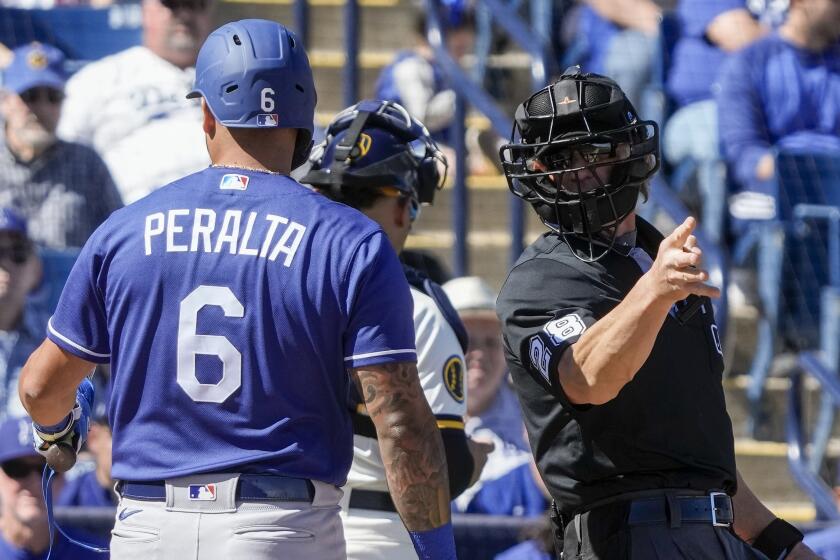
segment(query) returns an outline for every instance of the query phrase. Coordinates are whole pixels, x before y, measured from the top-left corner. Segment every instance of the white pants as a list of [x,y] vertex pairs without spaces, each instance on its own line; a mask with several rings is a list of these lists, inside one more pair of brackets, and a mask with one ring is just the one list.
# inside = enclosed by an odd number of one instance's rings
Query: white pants
[[168,507],[165,501],[150,501],[121,498],[111,541],[111,559],[116,560],[320,560],[344,560],[346,556],[339,504],[342,492],[334,486],[313,480],[315,491],[314,503],[269,501],[259,502],[233,501],[230,512],[186,511],[189,505],[182,502],[176,507]]
[[341,513],[348,560],[417,560],[417,555],[404,524],[397,513],[354,508],[348,509],[349,496],[353,493],[351,489],[345,487],[345,495],[341,502],[342,508]]

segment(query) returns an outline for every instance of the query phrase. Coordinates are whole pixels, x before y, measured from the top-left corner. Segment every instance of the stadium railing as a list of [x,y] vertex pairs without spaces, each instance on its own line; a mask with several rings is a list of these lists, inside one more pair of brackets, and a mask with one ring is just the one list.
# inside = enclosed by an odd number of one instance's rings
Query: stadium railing
[[[469,76],[449,54],[445,46],[444,28],[440,16],[441,0],[426,0],[425,4],[428,21],[427,37],[449,83],[457,93],[455,121],[452,132],[452,143],[456,156],[452,215],[455,240],[453,264],[456,277],[467,274],[468,253],[467,249],[468,211],[468,196],[466,183],[467,151],[465,140],[465,123],[467,102],[487,117],[496,133],[503,138],[508,137],[512,128],[512,123],[482,86]],[[535,36],[511,6],[500,0],[480,0],[490,13],[494,21],[514,42],[531,55],[532,61],[531,66],[532,86],[535,90],[546,85],[550,67],[545,44]],[[522,201],[510,194],[511,243],[510,256],[512,261],[518,258],[524,246],[524,215]]]
[[[800,350],[791,377],[786,424],[791,471],[796,481],[814,501],[819,515],[827,519],[840,520],[833,490],[820,476],[825,466],[825,459],[837,409],[840,405],[840,156],[820,154],[782,153],[777,157],[779,215],[791,217],[777,230],[779,237],[766,249],[773,254],[769,260],[774,266],[775,277],[768,274],[761,278],[769,306],[775,306],[776,315],[768,314],[763,320],[772,335],[776,327],[786,336],[787,342]],[[808,374],[820,387],[820,401],[817,412],[806,410],[803,379]],[[769,336],[761,343],[772,348],[765,353],[775,354],[776,336]],[[756,390],[763,386],[763,379],[754,379]]]
[[[805,351],[814,349],[825,342],[825,322],[821,318],[827,305],[821,293],[825,287],[840,285],[839,240],[835,214],[840,208],[840,155],[782,150],[775,157],[776,180],[772,187],[775,194],[776,218],[753,224],[736,248],[736,253],[744,253],[746,246],[754,245],[757,251],[758,289],[761,305],[755,354],[749,369],[747,395],[754,429],[765,420],[763,402],[765,387],[774,359],[782,350]],[[826,401],[823,405],[815,436],[814,464],[821,462],[831,433],[834,408]]]

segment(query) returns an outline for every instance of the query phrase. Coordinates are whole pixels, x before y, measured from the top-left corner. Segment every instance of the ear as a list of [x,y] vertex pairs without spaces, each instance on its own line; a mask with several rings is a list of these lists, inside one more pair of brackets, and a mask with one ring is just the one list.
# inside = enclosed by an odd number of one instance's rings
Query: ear
[[202,109],[203,119],[202,123],[203,131],[211,138],[215,137],[216,129],[216,120],[209,108],[204,99],[202,97],[201,105]]

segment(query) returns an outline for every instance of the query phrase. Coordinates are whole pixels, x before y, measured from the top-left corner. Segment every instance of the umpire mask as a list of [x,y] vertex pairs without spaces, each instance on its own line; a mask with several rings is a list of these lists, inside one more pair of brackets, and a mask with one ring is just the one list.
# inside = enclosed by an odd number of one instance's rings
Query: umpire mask
[[601,259],[615,243],[616,226],[635,209],[640,191],[659,166],[659,137],[657,124],[652,121],[640,121],[636,111],[622,90],[612,79],[596,74],[582,73],[579,67],[571,67],[554,83],[538,91],[517,107],[510,142],[500,149],[500,157],[510,190],[517,196],[530,203],[545,224],[564,238],[578,258],[589,262]]

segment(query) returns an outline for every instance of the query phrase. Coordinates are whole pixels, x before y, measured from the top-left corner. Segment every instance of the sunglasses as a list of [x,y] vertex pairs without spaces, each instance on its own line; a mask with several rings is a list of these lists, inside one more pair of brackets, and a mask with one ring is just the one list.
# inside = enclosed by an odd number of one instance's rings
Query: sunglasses
[[16,480],[21,480],[33,474],[41,475],[46,463],[45,459],[28,459],[16,459],[5,462],[0,466],[5,474],[10,478]]
[[64,98],[64,93],[53,88],[45,87],[36,87],[27,90],[21,93],[20,96],[23,101],[28,104],[33,104],[39,101],[45,101],[50,104],[58,104],[62,102]]
[[402,191],[394,187],[383,187],[379,189],[380,194],[387,197],[398,198],[400,199],[400,203],[407,201],[409,205],[409,218],[412,223],[420,216],[421,210],[421,205],[417,197],[413,196],[407,195]]
[[31,243],[26,242],[17,242],[8,246],[4,245],[0,245],[0,261],[8,260],[15,264],[20,265],[26,262],[30,256],[32,251]]

